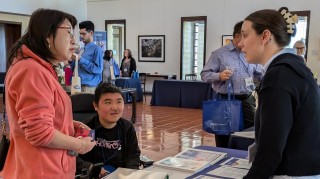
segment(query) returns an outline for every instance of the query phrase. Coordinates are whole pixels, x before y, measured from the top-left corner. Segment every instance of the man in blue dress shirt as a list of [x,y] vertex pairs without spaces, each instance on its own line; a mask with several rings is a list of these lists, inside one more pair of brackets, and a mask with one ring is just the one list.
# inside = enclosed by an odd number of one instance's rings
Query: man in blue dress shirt
[[[244,127],[248,128],[254,125],[255,105],[255,99],[252,95],[252,93],[255,88],[255,83],[258,83],[262,77],[262,73],[261,66],[253,64],[248,64],[238,44],[241,40],[242,37],[241,32],[241,27],[244,21],[240,21],[234,26],[233,39],[230,43],[214,51],[211,55],[208,61],[202,71],[201,76],[202,80],[208,82],[212,83],[212,87],[215,92],[223,99],[227,99],[227,94],[228,80],[232,81],[234,88],[235,98],[242,101],[243,112],[244,116]],[[216,141],[216,145],[219,147],[227,147],[229,138],[229,135],[215,135]]]
[[[98,45],[94,44],[93,39],[94,30],[94,26],[93,22],[89,21],[84,21],[79,24],[80,34],[81,39],[84,43],[85,45],[84,50],[82,54],[80,52],[79,57],[79,63],[78,61],[79,66],[78,73],[81,79],[81,86],[82,92],[94,93],[95,89],[99,84],[102,80],[103,62],[103,50]],[[73,60],[75,60],[74,56],[73,55]]]

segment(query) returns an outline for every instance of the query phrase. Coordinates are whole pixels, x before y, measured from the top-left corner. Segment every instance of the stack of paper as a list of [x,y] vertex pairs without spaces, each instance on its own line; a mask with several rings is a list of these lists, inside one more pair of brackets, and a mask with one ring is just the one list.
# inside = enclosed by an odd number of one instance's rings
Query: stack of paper
[[115,171],[103,178],[110,179],[148,179],[169,179],[169,177],[167,173],[161,172],[149,171],[143,170],[139,170],[123,168],[117,168]]
[[249,161],[245,159],[235,158],[233,157],[229,159],[221,164],[222,166],[216,169],[209,172],[208,173],[208,174],[217,176],[231,178],[238,179],[242,179],[248,172],[251,166],[251,164],[249,164]]
[[168,157],[153,164],[156,166],[168,168],[175,170],[178,170],[188,172],[192,172],[192,173],[201,171],[209,166],[214,164],[226,157],[227,153],[216,152],[212,151],[196,149],[188,149],[186,150],[181,152],[175,156],[173,157]]
[[246,131],[242,132],[235,132],[232,134],[230,135],[236,136],[248,138],[254,139],[255,137],[255,132],[253,131]]

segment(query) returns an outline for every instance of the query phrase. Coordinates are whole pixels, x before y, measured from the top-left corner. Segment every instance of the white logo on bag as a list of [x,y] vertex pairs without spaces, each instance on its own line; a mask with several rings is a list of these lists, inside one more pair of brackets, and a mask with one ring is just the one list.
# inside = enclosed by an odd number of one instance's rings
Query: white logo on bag
[[74,89],[81,89],[79,85],[74,85],[76,86],[73,86]]

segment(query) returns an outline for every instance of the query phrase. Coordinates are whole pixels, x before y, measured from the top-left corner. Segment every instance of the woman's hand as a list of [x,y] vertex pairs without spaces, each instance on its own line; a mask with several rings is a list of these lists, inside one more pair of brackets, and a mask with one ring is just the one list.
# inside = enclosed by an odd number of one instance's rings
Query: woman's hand
[[81,143],[82,142],[81,146],[78,150],[77,152],[80,154],[84,154],[92,150],[92,149],[96,144],[96,140],[95,142],[93,138],[88,136],[89,137],[78,137],[81,141],[82,139]]
[[77,121],[73,120],[74,130],[76,131],[80,128],[84,128],[90,130],[92,129],[85,124],[79,121]]

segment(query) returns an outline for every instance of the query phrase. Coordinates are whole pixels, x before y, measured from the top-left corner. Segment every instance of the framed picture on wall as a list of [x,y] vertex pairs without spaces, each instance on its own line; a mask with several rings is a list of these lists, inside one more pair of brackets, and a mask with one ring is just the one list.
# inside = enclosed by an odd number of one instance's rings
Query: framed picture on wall
[[222,35],[222,46],[224,46],[230,43],[233,38],[233,36],[231,35]]
[[165,35],[139,35],[138,38],[138,61],[141,62],[165,62]]

